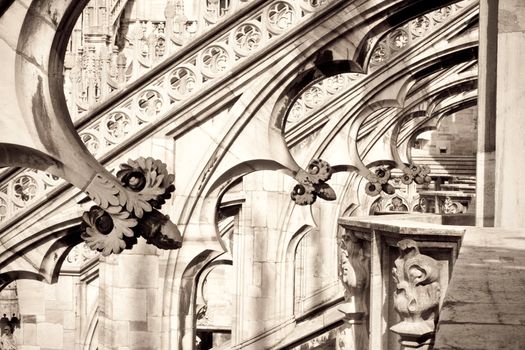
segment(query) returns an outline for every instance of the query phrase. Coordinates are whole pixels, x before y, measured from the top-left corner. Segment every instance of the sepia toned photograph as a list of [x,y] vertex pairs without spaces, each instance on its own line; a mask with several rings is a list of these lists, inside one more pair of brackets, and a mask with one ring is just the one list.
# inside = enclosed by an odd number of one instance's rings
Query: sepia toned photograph
[[0,0],[0,350],[525,350],[525,181],[520,177],[525,159],[525,0]]

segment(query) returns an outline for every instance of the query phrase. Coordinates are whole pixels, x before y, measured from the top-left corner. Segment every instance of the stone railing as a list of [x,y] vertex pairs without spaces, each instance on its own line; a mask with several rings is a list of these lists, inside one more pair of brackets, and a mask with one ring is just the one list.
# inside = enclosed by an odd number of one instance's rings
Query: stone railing
[[345,345],[340,348],[380,350],[413,349],[430,349],[433,343],[439,308],[444,297],[465,229],[464,227],[443,225],[441,215],[413,214],[382,217],[340,218],[338,223],[342,226],[341,241],[341,280],[346,290],[344,303],[338,308],[344,315],[345,326],[338,336],[338,343]]
[[[95,114],[79,128],[79,134],[86,147],[99,159],[106,157],[120,145],[143,131],[166,115],[169,110],[181,104],[197,93],[212,85],[221,78],[227,75],[234,67],[263,49],[321,9],[326,5],[329,1],[318,1],[313,5],[303,0],[275,0],[264,6],[254,7],[252,12],[244,15],[239,23],[233,23],[214,34],[208,36],[197,46],[188,48],[188,52],[183,55],[178,53],[182,59],[170,69],[164,69],[141,82],[141,87],[132,90],[102,114]],[[43,200],[64,182],[39,171],[26,169],[7,176],[0,186],[0,228]]]
[[453,17],[456,13],[460,11],[467,5],[474,2],[473,0],[465,0],[449,5],[419,17],[401,26],[397,27],[392,30],[382,39],[377,43],[372,51],[369,64],[372,71],[387,64],[390,59],[428,36],[428,34],[443,26],[449,18]]
[[[255,0],[231,1],[226,12],[220,9],[204,9],[201,20],[189,20],[173,2],[168,2],[164,14],[165,20],[159,21],[140,20],[127,24],[119,47],[106,44],[82,42],[81,46],[70,44],[71,49],[66,52],[64,88],[69,110],[73,120],[77,119],[96,103],[103,101],[110,94],[123,88],[127,82],[135,80],[171,55],[182,50],[192,42],[211,30],[215,26],[226,19],[232,17],[249,3],[255,3]],[[248,14],[241,13],[241,20],[234,29],[216,36],[203,50],[182,62],[161,85],[166,84],[167,90],[171,90],[171,98],[178,99],[197,88],[207,81],[216,77],[229,68],[237,61],[250,55],[275,36],[280,36],[297,23],[330,1],[280,0],[271,2],[263,8],[254,4],[255,10]]]

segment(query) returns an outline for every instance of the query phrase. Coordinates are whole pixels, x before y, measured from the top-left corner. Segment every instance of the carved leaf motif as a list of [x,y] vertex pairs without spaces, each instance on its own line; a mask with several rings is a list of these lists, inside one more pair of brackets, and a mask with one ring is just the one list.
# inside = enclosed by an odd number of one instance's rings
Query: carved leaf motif
[[[124,186],[132,189],[127,192],[125,201],[126,210],[133,212],[136,217],[142,218],[145,212],[150,212],[154,208],[159,208],[164,204],[166,199],[171,197],[171,193],[176,189],[172,184],[174,180],[174,175],[168,173],[166,165],[162,161],[154,159],[150,157],[146,158],[141,157],[136,160],[128,160],[128,164],[122,164],[121,169],[117,174],[117,176]],[[131,179],[141,184],[139,187],[132,187],[136,185],[130,183]],[[141,174],[141,182],[135,178]]]
[[328,201],[332,201],[336,199],[336,195],[335,192],[328,184],[324,183],[320,183],[320,184],[316,186],[316,194],[321,198]]
[[[101,207],[93,206],[90,211],[83,214],[83,220],[86,226],[85,232],[82,234],[82,238],[86,241],[86,245],[90,247],[91,249],[101,251],[102,255],[106,256],[112,253],[119,253],[126,248],[127,243],[124,237],[133,238],[134,234],[131,228],[137,225],[137,220],[129,217],[129,212],[118,212],[119,207],[111,207],[105,212]],[[97,227],[97,219],[101,218],[104,214],[106,213],[111,217],[112,223],[112,228],[110,232],[106,234],[102,233]]]
[[96,203],[103,208],[107,208],[111,205],[112,206],[116,206],[120,204],[119,195],[119,190],[114,182],[100,174],[96,174],[92,181],[87,187],[85,191],[92,200]]

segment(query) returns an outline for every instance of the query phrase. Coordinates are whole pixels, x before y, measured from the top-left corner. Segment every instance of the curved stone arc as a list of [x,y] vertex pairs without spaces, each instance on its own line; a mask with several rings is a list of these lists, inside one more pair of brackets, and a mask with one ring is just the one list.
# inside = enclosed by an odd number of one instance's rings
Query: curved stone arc
[[411,146],[419,133],[429,130],[437,130],[440,119],[450,114],[473,106],[477,104],[477,91],[474,91],[473,96],[467,97],[463,96],[449,106],[445,106],[444,110],[439,110],[434,116],[426,117],[426,116],[405,131],[403,136],[398,138],[397,145],[400,154],[404,154],[408,163],[412,163]]
[[19,167],[40,169],[44,171],[49,171],[58,172],[59,168],[63,167],[63,164],[58,160],[38,150],[17,144],[5,143],[0,143],[0,167]]
[[[96,130],[93,131],[95,135],[98,135],[98,131],[94,131]],[[126,106],[123,107],[128,108]],[[101,142],[98,143],[101,144]],[[124,105],[125,105],[125,104],[124,103]]]
[[[397,151],[394,151],[395,154],[397,154]],[[399,160],[398,161],[399,163]]]
[[[407,98],[405,105],[400,111],[395,114],[398,115],[403,115],[411,110],[412,108],[417,107],[418,102],[419,103],[423,101],[418,100],[411,93]],[[452,85],[452,87],[456,85],[461,85],[462,81],[460,77],[460,79],[454,77],[448,81],[453,81],[453,85],[445,81],[445,87],[441,86],[438,83],[435,87],[435,91],[431,92],[433,96],[439,93],[444,90],[449,89]],[[420,96],[428,93],[428,90],[420,88],[418,93],[415,95]],[[472,80],[472,78],[468,77],[463,78],[465,83],[468,85]],[[394,126],[398,117],[391,120],[391,125]]]
[[42,275],[45,276],[46,281],[51,284],[57,282],[62,265],[70,251],[77,245],[83,242],[82,238],[79,236],[82,229],[80,225],[75,228],[75,232],[69,232],[62,238],[54,242],[45,254],[44,259],[43,259],[39,270]]
[[[465,77],[458,77],[454,78],[452,77],[435,85],[431,88],[426,89],[411,97],[407,106],[397,114],[397,118],[391,122],[396,123],[407,115],[412,113],[411,111],[418,108],[418,104],[422,104],[427,103],[440,95],[441,93],[451,91],[451,89],[457,90],[459,91],[455,94],[459,96],[464,91],[472,91],[476,89],[472,84],[477,81],[477,76],[469,76]],[[433,113],[427,109],[425,113],[429,118],[432,117]],[[403,125],[399,125],[399,129],[403,127]]]
[[215,222],[213,226],[215,227],[215,235],[220,244],[224,247],[225,246],[218,228],[217,216],[218,206],[223,195],[228,189],[228,185],[243,177],[244,176],[253,172],[266,170],[279,171],[291,177],[294,176],[293,171],[288,168],[284,165],[274,160],[264,159],[258,159],[256,160],[250,160],[236,165],[225,172],[211,184],[204,196],[208,200],[205,200],[201,208],[201,215],[205,215],[214,212]]
[[405,158],[407,163],[412,163],[412,152],[411,150],[412,146],[416,140],[417,136],[421,133],[427,131],[431,131],[436,130],[432,127],[424,127],[417,130],[421,130],[418,132],[413,132],[411,137],[402,142],[399,147],[401,156]]
[[[19,101],[19,118],[29,127],[28,137],[37,145],[42,145],[42,150],[58,160],[53,168],[48,166],[44,169],[78,187],[112,216],[115,230],[129,233],[129,226],[136,226],[136,221],[133,217],[125,223],[123,219],[131,214],[140,219],[144,213],[152,210],[151,205],[136,191],[128,190],[100,164],[86,148],[70,120],[63,93],[61,73],[63,69],[65,48],[67,43],[65,37],[72,31],[72,23],[82,6],[74,6],[69,2],[60,3],[43,1],[32,3],[27,10],[17,42],[17,51],[15,57],[15,94]],[[45,43],[40,45],[33,45],[37,40]],[[163,233],[166,226],[164,222],[160,228]],[[24,105],[24,100],[30,100],[30,104]],[[35,161],[34,165],[38,167],[42,165]],[[118,226],[115,220],[119,216]],[[107,254],[107,247],[102,251]],[[39,57],[37,60],[30,57]],[[171,223],[171,227],[177,228]]]
[[402,126],[406,123],[408,119],[410,119],[426,115],[426,113],[421,111],[415,111],[417,112],[410,113],[405,115],[397,121],[392,132],[392,135],[388,136],[389,140],[390,149],[396,163],[396,167],[401,170],[405,172],[407,168],[407,164],[404,163],[399,152],[398,145],[398,139]]
[[458,96],[458,100],[454,101],[451,103],[446,105],[441,109],[437,110],[435,114],[437,119],[436,125],[438,129],[442,121],[442,120],[454,113],[456,113],[460,111],[477,105],[477,89],[470,92],[472,93],[465,96]]
[[[76,211],[70,213],[64,217],[63,215],[53,218],[49,221],[40,223],[37,228],[32,228],[33,233],[22,241],[15,245],[7,247],[4,252],[0,252],[2,257],[1,269],[4,276],[2,282],[7,284],[16,279],[26,278],[53,283],[57,280],[59,271],[65,258],[71,249],[82,241],[80,237],[80,228],[81,220],[78,214],[75,216]],[[33,249],[36,244],[41,248],[33,251],[31,255],[24,254],[28,249]],[[6,243],[2,243],[4,248]]]
[[[439,21],[434,18],[433,14],[440,12],[444,8],[449,8],[451,3],[459,2],[457,1],[442,2],[441,4],[436,3],[434,7],[439,9],[424,13],[419,12],[419,17],[407,20],[398,18],[394,20],[401,24],[396,25],[394,21],[387,30],[381,30],[380,27],[371,30],[360,46],[361,50],[356,58],[360,58],[363,62],[362,66],[366,69],[367,72],[387,64],[390,60],[401,52],[408,49],[412,45],[424,40],[435,31],[445,27],[447,23],[444,18]],[[478,1],[467,0],[468,4],[463,7],[453,7],[453,10],[447,14],[447,19],[453,18],[455,15],[467,13],[478,5]],[[404,45],[400,46],[392,45],[393,35],[400,31],[406,32],[409,41]],[[375,64],[371,61],[374,53],[380,47],[386,48],[386,59]],[[416,35],[414,29],[421,18],[428,27],[421,33]],[[376,38],[370,37],[371,33],[379,33],[381,34],[376,34]]]
[[[447,81],[447,79],[454,81],[458,75],[457,73],[458,69],[454,67],[447,70],[443,73],[430,75],[431,78],[425,78],[422,82],[418,82],[414,84],[412,90],[409,91],[408,96],[409,101],[415,93],[421,95],[420,91],[428,91],[430,85],[439,86],[439,81]],[[409,107],[405,107],[403,110],[393,112],[398,116],[394,118],[391,117],[392,121],[389,125],[392,126],[396,123],[395,120],[402,118],[404,114],[409,113],[413,113]],[[376,141],[380,138],[379,131],[375,133],[379,135],[374,136],[374,141],[370,141],[367,143],[371,144]],[[415,109],[420,109],[420,106],[416,106]],[[426,100],[420,101],[421,103],[425,103]],[[427,114],[432,112],[426,111]],[[366,152],[367,147],[363,150]],[[464,76],[466,74],[461,74]]]
[[[399,145],[400,141],[399,138],[401,130],[408,120],[415,117],[419,117],[424,115],[428,115],[426,111],[412,112],[404,112],[411,110],[411,106],[415,106],[419,105],[425,101],[417,100],[415,101],[410,101],[409,106],[398,113],[396,117],[394,117],[394,128],[391,135],[385,135],[386,139],[389,141],[391,154],[392,154],[396,163],[396,167],[403,171],[407,170],[407,165],[403,161],[399,152]],[[427,95],[427,99],[431,100],[438,93],[434,91],[430,90],[424,90]],[[461,86],[461,82],[453,83],[447,86],[451,87],[457,85]],[[471,87],[467,84],[464,88],[468,90]],[[429,119],[433,118],[433,115],[428,116]]]
[[425,116],[402,132],[404,133],[398,136],[397,146],[400,151],[400,154],[404,154],[409,164],[412,158],[410,148],[418,134],[426,131],[438,129],[439,121],[451,114],[476,105],[477,103],[477,90],[472,97],[463,97],[449,106],[445,106],[444,110],[440,110],[434,115],[430,117]]
[[[464,16],[466,16],[469,18],[475,15],[475,9],[471,9],[469,13],[468,11]],[[419,89],[421,83],[418,81],[413,85],[412,90],[417,89]],[[456,35],[456,31],[459,29],[455,29],[450,31],[451,34],[448,34],[448,36],[452,36]],[[461,39],[459,43],[457,39],[457,38],[452,41],[456,43],[455,44],[456,46],[460,46]],[[460,22],[459,24],[460,28],[462,25]],[[422,79],[422,81],[426,81],[426,77],[425,79]],[[421,69],[421,71],[425,71],[425,69]],[[456,27],[457,27],[457,25],[453,26]],[[426,71],[425,74],[428,74]]]
[[[463,52],[471,52],[468,45],[461,44],[454,48],[447,49],[441,52],[436,53],[430,57],[426,57],[424,61],[416,61],[411,63],[410,71],[416,71],[429,68],[430,66],[438,64],[441,62],[442,57],[447,57],[447,55],[456,55]],[[334,135],[340,128],[340,126],[346,122],[346,118],[342,118],[335,122],[329,123],[323,128],[331,130],[330,134],[325,139],[324,144],[328,143]],[[355,115],[354,111],[359,108],[363,108],[365,99],[358,102],[358,105],[354,104],[346,114],[347,115]],[[405,66],[403,71],[398,71],[396,75],[408,73]],[[318,153],[319,155],[324,146],[321,143]],[[373,112],[375,109],[371,108],[368,113]],[[394,79],[391,73],[390,75],[390,79]],[[474,42],[469,45],[478,45]],[[363,115],[361,119],[366,119]],[[394,107],[395,103],[393,103]]]
[[[43,144],[41,150],[49,154],[62,163],[62,167],[58,169],[47,169],[57,176],[66,179],[80,188],[85,188],[97,171],[104,173],[102,168],[85,147],[81,141],[69,117],[63,93],[61,89],[62,59],[65,51],[66,37],[72,29],[72,18],[76,18],[85,3],[75,4],[70,0],[59,4],[48,0],[31,4],[25,17],[22,29],[18,38],[16,59],[15,63],[16,97],[19,101],[20,116],[34,130],[31,135],[32,139],[38,140]],[[28,57],[36,57],[40,60],[32,61]],[[85,161],[73,165],[79,158]],[[38,40],[38,45],[34,44]]]
[[363,170],[364,170],[364,169],[363,168]]
[[[355,120],[355,122],[357,122],[359,126],[358,127],[360,130],[361,128],[361,126],[359,124],[359,120]],[[409,102],[405,102],[405,104],[407,103]],[[403,86],[403,84],[400,85]],[[409,96],[411,95],[407,95]],[[410,97],[406,97],[408,98]]]
[[[290,286],[289,281],[293,280],[294,273],[293,270],[293,266],[289,264],[279,264],[277,276],[279,276],[276,286],[276,289],[286,291],[285,293],[279,293],[280,298],[278,308],[279,312],[277,313],[282,321],[285,322],[293,318],[293,310],[294,300],[293,286]],[[291,232],[285,230],[286,234],[282,234],[278,237],[276,261],[288,261],[292,260],[298,245],[304,236],[316,228],[307,224],[305,224]]]
[[[190,325],[194,325],[194,304],[192,300],[195,294],[195,290],[197,286],[196,282],[200,273],[214,260],[225,253],[208,249],[205,249],[194,255],[192,259],[179,268],[183,270],[180,280],[172,287],[178,290],[179,299],[176,312],[170,308],[170,314],[176,315],[175,319],[175,328],[171,329],[177,329],[178,348],[182,348],[189,345],[190,347],[194,344],[195,334],[195,330]],[[172,346],[174,344],[168,344]]]
[[[293,168],[298,168],[294,163],[290,157],[290,161],[292,161],[293,162],[289,163],[293,165]],[[281,132],[276,129],[275,132],[276,138],[278,134],[276,133],[279,132],[279,133]],[[287,67],[285,68],[289,71],[291,71],[292,68],[291,67]],[[291,58],[288,56],[286,59],[289,61],[291,61]],[[296,61],[296,62],[293,63],[297,65],[300,63]],[[310,44],[309,46],[311,51],[311,49],[312,45]],[[288,152],[287,150],[285,154],[288,154]],[[272,77],[273,78],[275,78],[274,74]],[[281,65],[285,66],[282,64],[281,64]],[[189,206],[184,206],[187,207]],[[328,40],[327,38],[326,40]],[[283,146],[285,146],[284,144]],[[285,147],[284,149],[286,149]],[[280,139],[280,136],[279,137]],[[215,157],[214,158],[215,160]]]

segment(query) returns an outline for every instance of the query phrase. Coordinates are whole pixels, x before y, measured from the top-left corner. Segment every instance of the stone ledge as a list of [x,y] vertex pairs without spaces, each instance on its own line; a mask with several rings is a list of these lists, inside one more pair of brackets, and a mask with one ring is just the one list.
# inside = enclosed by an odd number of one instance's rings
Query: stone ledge
[[465,350],[476,349],[520,350],[525,348],[525,229],[477,228],[467,228],[463,242],[444,301],[439,320],[434,350],[465,349]]

